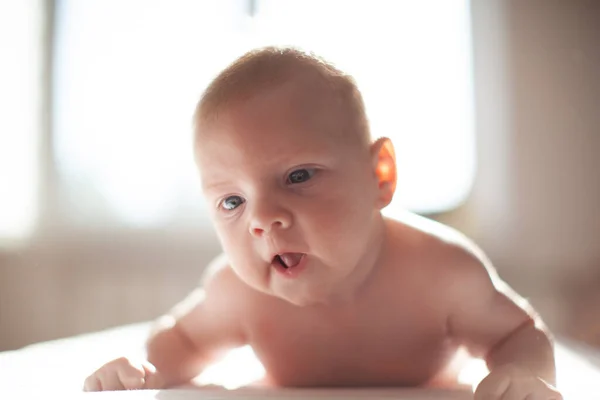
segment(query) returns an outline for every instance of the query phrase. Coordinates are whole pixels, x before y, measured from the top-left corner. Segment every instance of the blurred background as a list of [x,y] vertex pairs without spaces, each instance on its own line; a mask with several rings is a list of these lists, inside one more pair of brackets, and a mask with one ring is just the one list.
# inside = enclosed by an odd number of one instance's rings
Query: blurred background
[[271,44],[293,45],[316,52],[355,76],[365,100],[374,136],[390,136],[397,147],[399,167],[398,196],[386,211],[390,216],[404,207],[455,227],[474,239],[485,250],[504,279],[535,306],[555,333],[600,347],[600,1],[590,0],[326,0],[0,0],[0,351],[33,343],[156,318],[196,286],[205,266],[220,250],[201,198],[191,150],[191,114],[202,90],[218,71],[249,48]]

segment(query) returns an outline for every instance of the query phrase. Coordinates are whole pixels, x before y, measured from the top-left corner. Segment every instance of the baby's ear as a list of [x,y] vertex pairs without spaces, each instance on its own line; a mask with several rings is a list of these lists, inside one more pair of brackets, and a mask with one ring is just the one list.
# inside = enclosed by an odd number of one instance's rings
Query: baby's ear
[[389,138],[383,137],[374,142],[371,146],[371,154],[374,171],[378,182],[378,192],[377,205],[380,210],[386,207],[392,200],[396,187],[397,175],[395,154],[392,142]]

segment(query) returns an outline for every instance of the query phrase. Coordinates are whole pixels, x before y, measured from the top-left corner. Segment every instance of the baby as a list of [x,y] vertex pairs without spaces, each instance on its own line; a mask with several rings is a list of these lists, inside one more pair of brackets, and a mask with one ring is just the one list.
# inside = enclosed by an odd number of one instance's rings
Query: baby
[[539,318],[496,275],[489,261],[473,243],[447,226],[407,213],[397,220],[384,217],[380,211],[391,202],[396,188],[396,169],[393,145],[387,137],[372,141],[360,93],[352,78],[321,59],[291,48],[266,48],[249,52],[225,69],[207,88],[195,111],[195,154],[205,195],[224,253],[208,267],[202,286],[158,321],[158,326],[147,342],[147,362],[121,358],[105,364],[84,382],[85,391],[174,387],[188,382],[231,348],[250,344],[266,371],[268,385],[288,387],[337,387],[457,385],[452,361],[461,349],[486,360],[490,373],[476,388],[475,399],[562,399],[556,388],[553,348]]

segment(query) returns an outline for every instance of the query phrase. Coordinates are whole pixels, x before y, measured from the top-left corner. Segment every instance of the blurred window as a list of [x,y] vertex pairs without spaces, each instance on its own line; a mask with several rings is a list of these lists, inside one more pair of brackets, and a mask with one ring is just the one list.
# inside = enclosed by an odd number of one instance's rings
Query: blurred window
[[42,4],[41,0],[22,0],[18,1],[0,0],[0,198],[0,244],[4,245],[18,243],[30,236],[36,225],[38,214],[39,150],[41,119],[42,114],[41,103],[43,83],[43,31]]
[[[192,111],[204,87],[219,71],[241,53],[253,47],[270,44],[290,44],[318,53],[354,75],[364,96],[374,136],[390,136],[396,145],[399,170],[398,194],[388,213],[405,208],[421,213],[443,212],[455,208],[468,196],[475,173],[469,0],[326,0],[56,0],[52,93],[53,115],[53,152],[59,179],[57,185],[62,215],[69,226],[97,228],[103,226],[158,228],[170,225],[193,226],[207,221],[192,156],[190,127]],[[26,89],[33,90],[31,63],[14,61]],[[11,211],[33,198],[28,185],[17,200],[3,200]],[[29,121],[21,122],[16,113],[8,130],[30,132]],[[26,168],[3,167],[26,182],[35,182]],[[31,153],[10,150],[11,157],[28,162]],[[21,25],[2,14],[21,33]],[[20,112],[31,109],[29,103],[21,104]],[[22,35],[24,41],[30,40],[31,32]]]

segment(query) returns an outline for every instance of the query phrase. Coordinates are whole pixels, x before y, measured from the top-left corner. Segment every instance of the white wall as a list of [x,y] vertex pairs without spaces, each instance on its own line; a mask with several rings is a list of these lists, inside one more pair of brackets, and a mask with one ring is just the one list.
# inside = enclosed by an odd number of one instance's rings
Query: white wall
[[[582,279],[600,273],[600,115],[600,3],[594,1],[524,0],[474,2],[473,8],[476,34],[477,107],[481,165],[479,180],[472,203],[477,212],[478,236],[495,254],[507,274],[526,268],[531,278],[547,272],[559,279]],[[496,161],[501,152],[507,156],[496,165],[489,165],[488,160]],[[504,31],[498,42],[485,40],[489,36],[495,37],[500,31]],[[496,29],[495,22],[503,18],[502,29]]]

